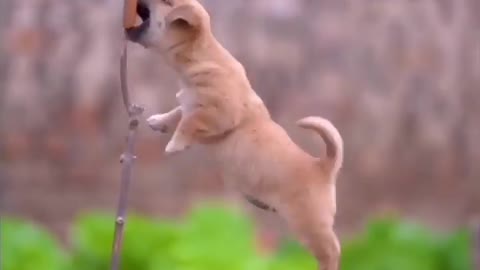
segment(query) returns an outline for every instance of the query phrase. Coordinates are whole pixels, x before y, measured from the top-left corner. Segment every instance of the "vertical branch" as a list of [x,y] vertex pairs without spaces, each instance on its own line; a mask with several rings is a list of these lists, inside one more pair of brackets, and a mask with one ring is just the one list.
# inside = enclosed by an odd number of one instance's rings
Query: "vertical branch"
[[134,151],[137,134],[137,130],[139,123],[139,117],[143,112],[143,108],[131,103],[126,77],[127,75],[127,43],[125,40],[120,63],[120,69],[121,91],[124,104],[129,118],[128,125],[128,130],[126,151],[121,155],[120,162],[122,163],[121,180],[120,193],[117,208],[117,214],[115,224],[114,240],[112,252],[111,270],[119,270],[125,223],[126,219],[128,196],[128,192],[132,176],[133,165],[136,158],[134,154]]
[[[0,270],[3,269],[3,245],[2,247],[3,239],[2,229],[3,225],[3,215],[6,193],[6,184],[7,178],[5,174],[5,168],[0,164]],[[0,36],[5,36],[4,34],[7,30],[9,26],[14,8],[13,7],[14,2],[10,1],[1,1],[0,6]],[[10,60],[6,54],[3,54],[0,58],[0,82],[1,80],[4,88],[5,83]],[[6,114],[6,92],[4,89],[0,94],[0,114]],[[0,117],[0,125],[3,128],[0,128],[0,136],[4,135],[8,130],[3,123],[5,117]],[[4,141],[0,143],[0,151],[4,152],[3,151],[6,146]]]

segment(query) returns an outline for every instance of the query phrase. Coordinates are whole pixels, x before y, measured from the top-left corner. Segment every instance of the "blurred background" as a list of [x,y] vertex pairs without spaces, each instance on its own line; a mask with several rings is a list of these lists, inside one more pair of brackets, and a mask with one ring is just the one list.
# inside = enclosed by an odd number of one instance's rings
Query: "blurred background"
[[[480,24],[480,2],[476,0],[428,0],[406,1],[368,0],[203,0],[211,14],[214,31],[218,38],[245,66],[252,84],[267,105],[273,116],[305,150],[317,155],[323,154],[323,146],[314,135],[295,127],[295,120],[308,115],[328,117],[337,127],[345,140],[345,164],[338,181],[338,209],[336,229],[345,244],[344,269],[473,269],[472,236],[470,232],[480,213]],[[109,258],[115,210],[119,191],[119,156],[124,149],[126,131],[126,117],[119,90],[119,60],[122,43],[121,17],[123,5],[121,0],[0,0],[0,195],[2,215],[10,217],[2,231],[5,270],[53,269],[68,269],[65,265],[51,266],[64,258],[79,269],[106,269]],[[309,256],[289,241],[288,229],[276,216],[256,209],[243,201],[218,178],[214,164],[203,158],[201,148],[165,160],[162,154],[169,137],[155,133],[143,124],[140,129],[133,183],[130,191],[129,214],[141,216],[128,227],[125,269],[225,269],[218,260],[229,262],[230,269],[314,269]],[[157,56],[135,44],[129,44],[129,82],[134,101],[146,107],[145,116],[169,110],[175,106],[176,78]],[[246,241],[235,254],[252,254],[252,263],[233,265],[234,255],[214,256],[216,268],[203,262],[209,256],[199,250],[209,250],[210,257],[237,241],[231,235]],[[275,257],[290,258],[273,266],[257,258],[250,245]],[[200,206],[212,200],[223,206]],[[43,254],[51,243],[53,255]],[[209,240],[216,242],[211,250],[207,248]],[[234,257],[244,263],[251,260]],[[161,241],[176,243],[171,247]]]

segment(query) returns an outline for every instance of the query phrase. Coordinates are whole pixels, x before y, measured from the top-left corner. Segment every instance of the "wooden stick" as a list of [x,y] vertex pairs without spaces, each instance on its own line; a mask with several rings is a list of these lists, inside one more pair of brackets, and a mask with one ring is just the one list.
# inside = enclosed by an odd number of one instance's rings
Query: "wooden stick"
[[[122,249],[124,230],[126,219],[128,199],[128,192],[132,176],[133,166],[135,159],[134,150],[139,122],[139,118],[145,110],[141,107],[136,105],[131,102],[127,79],[127,39],[125,36],[122,54],[120,60],[120,80],[121,92],[124,106],[128,116],[128,128],[127,143],[125,152],[121,155],[120,160],[122,164],[120,191],[117,208],[117,212],[115,224],[113,247],[112,247],[111,270],[118,270],[120,266],[121,253]],[[124,6],[123,23],[124,29],[134,27],[136,19],[136,12],[137,0],[124,0]]]
[[123,25],[126,30],[135,26],[137,14],[136,9],[138,0],[124,0],[124,5],[123,24]]
[[120,261],[127,210],[128,198],[128,192],[132,176],[133,165],[136,158],[134,154],[134,151],[137,134],[137,130],[139,123],[139,118],[142,114],[144,109],[141,107],[131,103],[127,81],[127,42],[125,39],[120,64],[120,69],[121,89],[123,102],[129,118],[128,125],[127,145],[126,150],[121,156],[120,161],[122,163],[121,180],[120,192],[117,210],[115,225],[114,239],[112,251],[111,270],[118,270],[120,265]]

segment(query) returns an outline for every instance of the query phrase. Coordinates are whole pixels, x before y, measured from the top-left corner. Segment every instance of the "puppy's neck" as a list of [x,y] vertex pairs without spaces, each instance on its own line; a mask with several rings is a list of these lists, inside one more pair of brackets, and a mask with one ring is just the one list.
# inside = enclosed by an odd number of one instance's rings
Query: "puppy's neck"
[[215,76],[233,69],[238,70],[239,66],[241,66],[216,39],[210,31],[192,40],[186,40],[173,47],[166,53],[167,61],[172,68],[174,69],[181,79],[183,84],[192,86],[198,84],[202,84],[203,85],[213,83],[212,80]]
[[211,44],[211,36],[210,38],[207,31],[202,30],[201,33],[194,33],[185,35],[174,41],[166,47],[161,49],[163,50],[160,52],[166,59],[168,64],[178,72],[181,72],[185,68],[189,66],[192,62],[200,60],[198,58],[204,55],[205,48]]

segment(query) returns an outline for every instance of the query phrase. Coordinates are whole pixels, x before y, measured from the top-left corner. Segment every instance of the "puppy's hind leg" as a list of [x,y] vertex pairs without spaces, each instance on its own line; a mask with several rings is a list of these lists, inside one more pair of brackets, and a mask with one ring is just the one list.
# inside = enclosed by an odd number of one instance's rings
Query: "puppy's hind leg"
[[315,257],[319,265],[320,270],[339,270],[340,252],[340,244],[336,235],[333,230],[333,216],[324,216],[325,213],[309,211],[314,210],[318,211],[319,209],[315,207],[307,207],[305,208],[289,208],[285,214],[285,217],[289,226],[302,243],[306,246]]
[[320,265],[320,269],[325,270],[339,270],[340,252],[340,245],[338,239],[331,226],[324,226],[320,225],[319,227],[312,229],[313,230],[304,234],[312,236],[307,242],[307,244],[317,259]]
[[182,114],[180,106],[177,106],[177,107],[170,111],[166,113],[160,114],[156,114],[151,116],[146,120],[151,129],[158,131],[162,133],[167,133],[174,129],[176,124],[180,121]]

